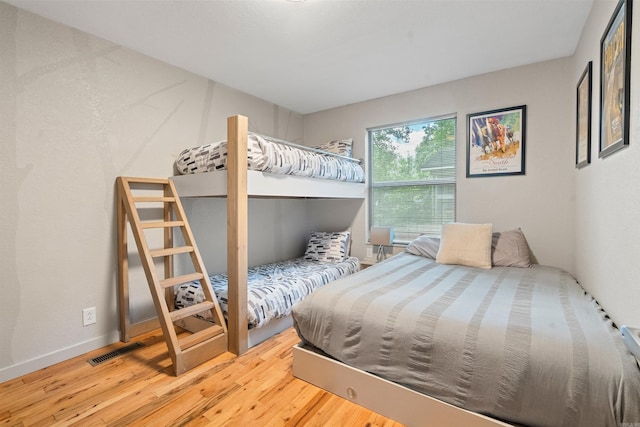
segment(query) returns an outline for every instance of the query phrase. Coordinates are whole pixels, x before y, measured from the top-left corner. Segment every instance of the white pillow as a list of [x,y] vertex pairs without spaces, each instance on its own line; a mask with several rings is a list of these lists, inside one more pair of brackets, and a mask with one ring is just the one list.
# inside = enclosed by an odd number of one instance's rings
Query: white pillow
[[440,246],[436,258],[436,262],[443,264],[453,264],[490,269],[492,265],[491,248],[492,250],[492,224],[476,224],[452,223],[442,225]]

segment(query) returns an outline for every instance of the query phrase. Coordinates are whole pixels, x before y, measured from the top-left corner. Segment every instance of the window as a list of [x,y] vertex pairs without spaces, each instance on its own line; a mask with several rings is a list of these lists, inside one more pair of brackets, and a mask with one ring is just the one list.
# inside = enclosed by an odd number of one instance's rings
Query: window
[[369,199],[369,226],[391,226],[394,230],[394,242],[405,244],[421,234],[440,234],[441,224],[455,221],[456,191],[456,116],[447,116],[368,130],[370,148],[369,175],[370,188]]

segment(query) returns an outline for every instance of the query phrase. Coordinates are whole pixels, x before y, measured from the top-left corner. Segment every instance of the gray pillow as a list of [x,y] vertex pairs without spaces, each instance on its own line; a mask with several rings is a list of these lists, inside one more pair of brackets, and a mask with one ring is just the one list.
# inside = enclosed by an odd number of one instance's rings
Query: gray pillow
[[494,266],[509,267],[516,267],[527,268],[531,265],[529,253],[529,248],[524,235],[520,229],[510,231],[493,233],[492,240],[492,262]]
[[436,259],[440,244],[440,238],[431,236],[420,236],[410,242],[406,249],[406,251],[412,254],[432,259]]

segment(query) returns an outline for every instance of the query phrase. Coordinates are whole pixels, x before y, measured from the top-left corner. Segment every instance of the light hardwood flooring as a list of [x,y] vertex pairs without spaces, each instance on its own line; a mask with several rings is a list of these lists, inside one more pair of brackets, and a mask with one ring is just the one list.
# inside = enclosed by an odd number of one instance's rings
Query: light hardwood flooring
[[300,380],[292,376],[292,346],[299,341],[294,329],[289,329],[251,349],[240,357],[225,353],[187,372],[179,377],[174,376],[166,346],[159,330],[139,337],[144,346],[94,367],[87,360],[126,345],[118,343],[4,383],[0,384],[0,426],[43,426],[60,425],[97,426],[178,426],[375,426],[400,427],[400,424]]

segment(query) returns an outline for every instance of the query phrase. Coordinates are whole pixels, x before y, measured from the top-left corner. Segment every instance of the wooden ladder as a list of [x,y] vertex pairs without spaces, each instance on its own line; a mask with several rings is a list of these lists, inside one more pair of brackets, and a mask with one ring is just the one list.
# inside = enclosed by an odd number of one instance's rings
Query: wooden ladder
[[[133,330],[135,335],[160,326],[164,336],[176,376],[226,351],[228,337],[226,324],[212,288],[173,182],[168,179],[117,177],[118,272],[121,331],[121,340],[126,342],[131,338]],[[128,277],[127,220],[131,227],[157,313],[157,318],[134,325],[130,323]],[[174,286],[195,280],[200,281],[205,297],[203,302],[181,309],[174,309]],[[173,275],[174,256],[187,253],[193,265],[193,272],[178,276]],[[174,232],[176,228],[180,229],[185,245],[174,246]],[[154,237],[163,241],[161,249],[150,249],[148,241]],[[158,272],[158,264],[164,264],[163,279]],[[163,237],[151,235],[152,230],[161,231]],[[209,313],[209,321],[195,315]]]

